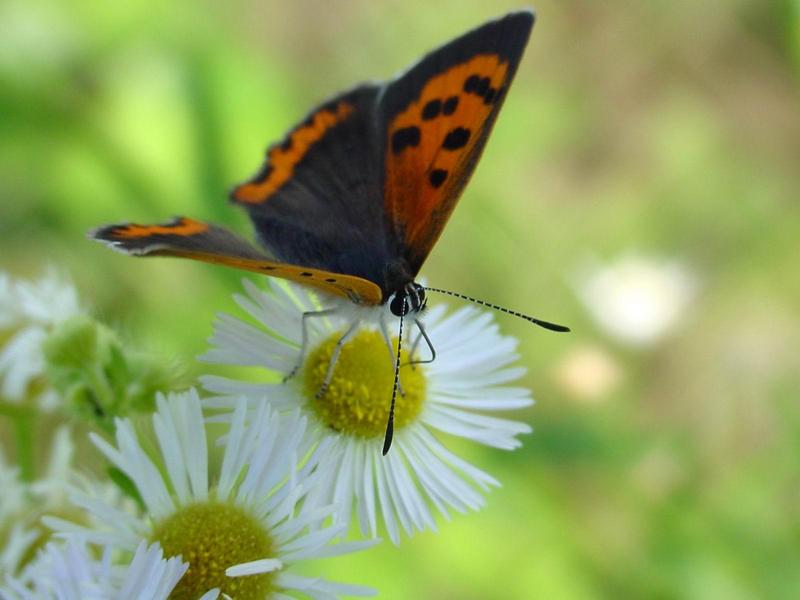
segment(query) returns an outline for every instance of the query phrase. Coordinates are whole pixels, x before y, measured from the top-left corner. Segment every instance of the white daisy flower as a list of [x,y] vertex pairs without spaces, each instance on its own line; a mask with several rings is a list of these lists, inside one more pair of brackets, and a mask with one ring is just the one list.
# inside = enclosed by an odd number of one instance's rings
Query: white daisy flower
[[597,323],[607,334],[628,345],[642,347],[656,343],[678,324],[696,291],[697,283],[694,275],[681,261],[629,255],[607,264],[592,262],[578,271],[575,285],[578,295]]
[[[62,543],[49,542],[38,554],[36,558],[19,578],[7,578],[5,586],[0,586],[0,597],[7,600],[166,600],[190,566],[178,557],[164,558],[162,549],[156,542],[148,546],[142,540],[128,564],[118,564],[113,560],[111,548],[107,548],[99,559],[86,545],[72,542]],[[215,590],[204,599],[217,597],[219,590]]]
[[[45,362],[41,346],[49,334],[56,326],[71,317],[81,313],[76,290],[68,280],[51,269],[44,277],[35,281],[14,280],[0,272],[0,361],[0,396],[6,401],[19,403],[28,396],[33,382],[44,374]],[[37,400],[42,407],[51,408],[56,404],[56,395],[49,387],[38,395]]]
[[316,599],[334,599],[338,594],[373,595],[371,589],[294,575],[287,570],[297,561],[341,554],[370,546],[370,542],[329,543],[342,535],[344,527],[310,528],[331,516],[334,507],[318,507],[297,517],[296,510],[320,477],[313,472],[324,446],[309,457],[305,418],[298,412],[281,416],[265,405],[247,417],[244,400],[235,409],[220,466],[212,468],[203,416],[197,392],[159,396],[153,422],[158,451],[137,434],[130,419],[116,420],[116,447],[95,435],[92,439],[105,456],[131,479],[147,511],[142,519],[116,509],[101,499],[76,491],[70,501],[91,513],[98,526],[84,527],[56,518],[46,518],[44,522],[67,538],[132,551],[144,540],[160,543],[166,556],[182,556],[190,567],[173,592],[175,598],[197,598],[213,590],[240,600],[255,598],[286,599],[289,592],[300,591]]
[[[301,409],[315,426],[312,434],[330,447],[320,458],[317,484],[306,499],[306,507],[337,504],[339,522],[349,524],[354,509],[363,535],[377,536],[381,522],[391,540],[398,544],[401,527],[407,534],[436,527],[432,506],[447,518],[451,508],[461,512],[479,509],[485,501],[481,492],[499,484],[494,478],[450,452],[433,434],[433,430],[509,451],[521,445],[516,436],[532,430],[526,424],[485,414],[481,411],[517,410],[533,404],[528,389],[508,386],[526,371],[515,365],[517,340],[500,334],[491,314],[466,306],[447,316],[444,305],[425,311],[425,326],[437,354],[434,362],[400,367],[402,394],[397,395],[393,446],[386,456],[381,455],[394,379],[395,349],[391,348],[385,325],[398,322],[385,306],[367,308],[327,296],[319,300],[303,287],[271,282],[267,293],[245,279],[246,295],[234,299],[257,322],[257,326],[227,315],[220,315],[210,342],[215,347],[200,358],[209,362],[259,367],[275,373],[267,383],[242,382],[210,375],[200,379],[216,397],[207,401],[210,408],[232,408],[239,396],[247,396],[251,409],[267,404],[282,410]],[[428,359],[426,343],[418,341],[419,331],[406,335],[401,362],[406,364],[415,345],[414,360]],[[319,311],[322,307],[334,309],[321,318],[306,318],[307,350],[304,360],[301,354],[304,311]],[[324,384],[331,358],[344,334],[348,339],[335,362],[330,383],[321,397],[318,393]],[[285,383],[280,382],[300,364],[303,368]],[[406,318],[406,332],[413,323]]]

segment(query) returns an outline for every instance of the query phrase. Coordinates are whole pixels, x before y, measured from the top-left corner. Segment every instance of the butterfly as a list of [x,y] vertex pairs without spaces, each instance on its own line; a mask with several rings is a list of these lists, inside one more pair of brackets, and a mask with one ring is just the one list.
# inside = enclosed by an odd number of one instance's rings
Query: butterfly
[[[339,94],[314,109],[278,143],[268,147],[263,165],[251,179],[233,188],[229,200],[246,210],[255,228],[257,247],[221,226],[181,216],[161,225],[120,224],[103,226],[90,232],[90,237],[135,256],[173,256],[209,262],[283,278],[369,306],[386,304],[397,317],[419,312],[425,307],[427,288],[416,282],[417,275],[440,235],[477,164],[514,77],[534,23],[534,13],[520,10],[486,23],[437,48],[394,79],[380,83],[365,83]],[[496,307],[558,332],[566,328]]]

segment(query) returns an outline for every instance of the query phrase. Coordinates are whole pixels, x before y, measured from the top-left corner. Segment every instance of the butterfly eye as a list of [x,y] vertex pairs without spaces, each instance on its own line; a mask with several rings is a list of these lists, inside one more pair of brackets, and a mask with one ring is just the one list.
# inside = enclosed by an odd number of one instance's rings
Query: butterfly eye
[[425,293],[425,289],[422,285],[417,283],[413,283],[414,289],[419,299],[421,304],[424,304],[426,297]]
[[413,283],[413,294],[410,294],[411,302],[411,310],[414,312],[419,312],[423,310],[426,306],[427,301],[424,288],[421,284]]
[[390,311],[396,316],[405,316],[409,311],[409,305],[407,295],[403,292],[397,292],[390,302]]

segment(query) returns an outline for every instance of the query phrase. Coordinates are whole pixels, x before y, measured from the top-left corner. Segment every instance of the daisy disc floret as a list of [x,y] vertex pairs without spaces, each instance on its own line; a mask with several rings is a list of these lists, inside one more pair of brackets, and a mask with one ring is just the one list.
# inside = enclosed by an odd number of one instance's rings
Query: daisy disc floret
[[[335,332],[317,346],[307,359],[302,372],[303,394],[310,399],[309,407],[316,415],[317,419],[333,430],[368,440],[382,435],[385,431],[389,410],[387,399],[392,393],[394,370],[385,342],[377,331],[361,329],[341,350],[335,364],[333,375],[323,395],[318,393],[324,385],[336,346],[343,334]],[[401,367],[399,376],[403,392],[396,399],[395,427],[401,428],[418,418],[424,402],[426,381],[422,370],[409,366],[410,356],[407,350],[401,350]]]
[[228,315],[220,315],[210,342],[213,347],[201,358],[209,362],[260,368],[260,381],[240,381],[213,375],[200,378],[207,390],[217,395],[206,401],[211,409],[234,408],[239,397],[246,396],[253,411],[265,403],[279,410],[300,410],[309,417],[314,444],[328,444],[317,468],[319,480],[306,499],[306,507],[336,504],[338,522],[349,523],[354,511],[363,534],[377,535],[381,524],[394,542],[398,542],[401,527],[407,533],[435,527],[432,506],[448,518],[451,508],[461,512],[482,507],[484,501],[481,493],[499,482],[451,452],[433,434],[437,432],[469,439],[494,448],[513,449],[521,445],[516,436],[531,431],[529,425],[485,413],[524,408],[533,404],[528,389],[508,385],[524,374],[524,368],[515,365],[517,340],[500,334],[491,314],[467,306],[449,314],[443,305],[425,311],[424,325],[438,355],[431,364],[408,364],[429,358],[427,347],[411,317],[406,319],[395,420],[394,445],[385,458],[381,453],[393,384],[397,320],[385,306],[365,307],[327,296],[319,297],[297,285],[269,282],[266,292],[245,280],[246,295],[236,295],[236,302],[256,321],[256,325]]

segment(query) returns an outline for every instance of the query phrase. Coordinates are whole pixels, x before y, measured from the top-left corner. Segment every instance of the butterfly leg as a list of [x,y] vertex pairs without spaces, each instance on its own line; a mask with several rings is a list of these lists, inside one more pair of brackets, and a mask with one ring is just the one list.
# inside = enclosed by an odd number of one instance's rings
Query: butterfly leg
[[[419,364],[429,364],[435,361],[437,353],[421,321],[415,318],[415,324],[416,324],[420,334],[415,340],[412,346],[411,359],[407,364],[412,366],[412,368]],[[421,339],[424,339],[431,353],[431,357],[429,359],[421,360],[415,360],[414,355]]]
[[326,392],[333,376],[335,365],[338,360],[339,356],[344,345],[354,333],[361,321],[357,320],[352,322],[350,326],[344,334],[339,339],[334,347],[323,383],[318,391],[316,395],[316,399],[320,399]]
[[409,355],[410,359],[408,363],[404,363],[410,365],[414,370],[416,365],[420,361],[416,361],[414,358],[417,352],[419,344],[422,339],[422,336],[419,332],[412,345]]
[[[388,350],[392,368],[395,369],[395,354],[386,323],[382,314],[379,320],[381,333]],[[401,383],[398,378],[398,392],[401,396],[405,396]]]
[[336,308],[334,308],[317,311],[307,311],[302,314],[301,321],[301,346],[298,361],[289,374],[284,377],[282,382],[285,383],[295,376],[304,363],[308,343],[307,318],[316,317],[324,317],[336,313]]

